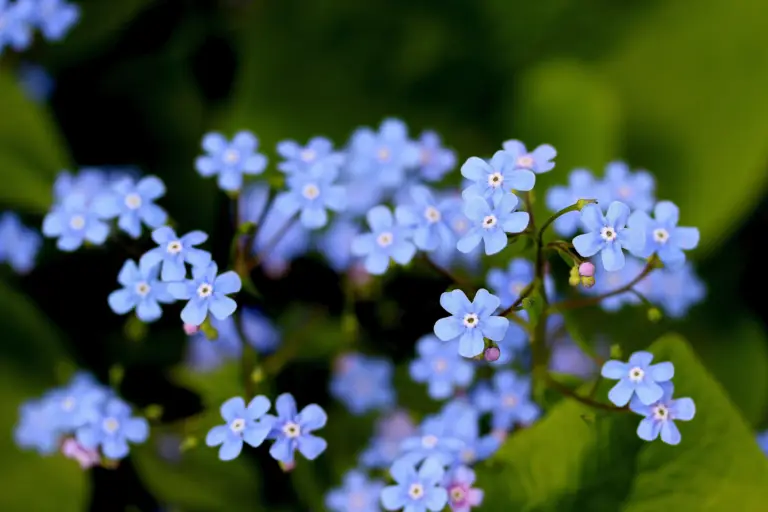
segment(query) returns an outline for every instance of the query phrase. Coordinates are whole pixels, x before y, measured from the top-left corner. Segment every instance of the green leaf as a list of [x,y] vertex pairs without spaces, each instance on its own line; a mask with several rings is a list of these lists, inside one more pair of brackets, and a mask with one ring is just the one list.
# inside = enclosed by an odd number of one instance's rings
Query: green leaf
[[0,143],[0,169],[2,169],[3,185],[0,189],[0,203],[27,211],[41,213],[47,211],[51,201],[51,189],[55,174],[70,165],[64,143],[50,114],[46,108],[30,100],[21,90],[14,76],[6,72],[0,72]]
[[[677,422],[682,434],[682,443],[674,448],[658,440],[649,444],[637,438],[636,429],[641,417],[632,413],[611,413],[598,411],[569,399],[562,400],[538,424],[513,436],[490,463],[478,468],[478,480],[486,491],[484,511],[552,511],[619,510],[625,512],[668,510],[724,511],[737,510],[761,510],[768,497],[768,461],[758,447],[752,432],[721,387],[701,364],[683,339],[674,334],[658,339],[650,348],[658,361],[669,360],[675,364],[675,396],[694,398],[697,408],[696,418],[689,422]],[[603,398],[610,387],[609,383],[599,391]],[[595,419],[585,422],[587,416]]]

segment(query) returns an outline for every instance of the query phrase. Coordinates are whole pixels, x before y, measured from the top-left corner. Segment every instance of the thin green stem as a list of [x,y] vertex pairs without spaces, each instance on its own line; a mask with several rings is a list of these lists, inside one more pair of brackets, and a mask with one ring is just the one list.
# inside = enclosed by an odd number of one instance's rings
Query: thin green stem
[[630,412],[627,407],[618,407],[593,400],[592,398],[583,396],[559,382],[547,373],[546,378],[546,382],[548,386],[565,396],[569,397],[581,403],[594,408],[614,412]]
[[454,284],[467,291],[477,291],[474,285],[468,281],[455,275],[447,269],[437,264],[426,254],[422,254],[420,258],[423,261],[435,272]]

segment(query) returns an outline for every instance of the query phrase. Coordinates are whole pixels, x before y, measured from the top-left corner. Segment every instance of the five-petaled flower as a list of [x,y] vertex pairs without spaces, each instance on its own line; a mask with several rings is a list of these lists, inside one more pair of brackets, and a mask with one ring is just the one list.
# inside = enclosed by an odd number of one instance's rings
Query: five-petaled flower
[[683,250],[695,249],[699,242],[699,230],[694,227],[678,227],[679,209],[675,204],[669,201],[659,201],[654,208],[654,218],[650,217],[646,212],[638,210],[631,215],[628,222],[631,229],[638,229],[645,238],[645,243],[634,253],[642,257],[648,257],[655,252],[665,266],[673,270],[681,268],[687,259]]
[[514,194],[506,194],[492,207],[485,198],[478,196],[467,198],[464,209],[464,213],[474,225],[457,243],[457,249],[463,253],[468,253],[475,249],[482,240],[484,244],[486,256],[496,254],[505,248],[508,242],[507,233],[514,234],[523,232],[528,225],[530,218],[529,213],[515,211],[519,201]]
[[358,235],[352,240],[351,253],[356,256],[365,256],[365,269],[370,273],[376,275],[383,274],[388,267],[390,258],[400,264],[408,264],[416,253],[416,248],[410,240],[412,234],[410,228],[403,226],[402,218],[395,224],[395,218],[389,208],[385,206],[376,206],[368,212],[366,218],[371,231]]
[[631,355],[628,363],[616,360],[609,360],[602,366],[601,375],[605,378],[619,381],[609,392],[608,397],[616,406],[624,406],[628,404],[633,396],[637,396],[641,403],[649,406],[663,397],[663,389],[660,384],[671,380],[674,375],[674,365],[670,362],[664,362],[651,365],[653,354],[643,351],[638,351]]
[[267,437],[272,427],[272,420],[265,416],[271,406],[270,401],[264,396],[260,395],[255,397],[246,405],[244,399],[240,397],[233,397],[223,403],[220,409],[220,414],[227,424],[214,426],[207,434],[205,442],[209,447],[220,446],[218,458],[225,461],[234,459],[241,453],[244,442],[253,447],[259,447]]
[[140,264],[148,268],[161,264],[161,280],[168,282],[180,281],[186,278],[187,274],[185,262],[195,267],[206,267],[211,261],[211,253],[194,247],[208,240],[208,235],[201,231],[193,231],[179,238],[174,230],[166,225],[152,232],[152,239],[159,246],[148,251],[141,257]]
[[437,459],[429,458],[424,461],[418,469],[409,461],[401,460],[394,463],[389,472],[397,484],[383,488],[381,496],[381,502],[384,508],[389,511],[404,510],[411,512],[424,512],[428,511],[437,512],[442,510],[448,502],[448,493],[442,485],[445,472],[443,465]]
[[160,281],[158,276],[159,272],[159,266],[148,267],[146,263],[138,265],[132,260],[127,260],[119,272],[117,281],[124,287],[113,292],[108,296],[108,304],[115,313],[122,315],[135,309],[137,318],[145,322],[151,322],[159,319],[162,315],[160,304],[168,304],[174,302],[175,298],[168,292],[166,283]]
[[294,453],[297,449],[307,460],[314,460],[327,448],[327,442],[323,439],[312,434],[315,430],[323,428],[327,421],[327,416],[324,410],[317,404],[307,405],[298,413],[295,400],[291,394],[286,393],[279,395],[274,406],[279,416],[268,415],[266,417],[272,419],[273,425],[268,438],[275,440],[270,449],[270,454],[276,461],[291,465],[294,461]]
[[459,339],[459,354],[465,357],[474,357],[482,353],[485,347],[484,336],[496,342],[502,340],[509,326],[509,320],[503,317],[493,315],[500,303],[499,299],[484,289],[479,289],[476,294],[472,303],[461,289],[443,293],[440,298],[440,305],[452,315],[435,322],[434,331],[438,338],[444,341]]
[[672,445],[680,444],[681,434],[674,420],[687,421],[692,420],[696,411],[694,401],[687,397],[676,399],[672,398],[674,387],[671,382],[664,382],[659,385],[663,390],[663,395],[659,400],[649,404],[645,404],[637,397],[633,397],[629,406],[632,411],[645,417],[638,426],[637,433],[640,438],[647,441],[653,441],[660,435],[663,442]]
[[141,234],[141,226],[142,222],[152,229],[158,228],[166,223],[168,217],[167,212],[152,202],[164,195],[166,190],[163,182],[155,176],[147,176],[136,182],[130,178],[124,178],[112,184],[112,190],[97,197],[94,204],[94,211],[102,218],[107,219],[118,218],[118,227],[132,237],[137,239]]
[[529,169],[537,174],[541,174],[550,171],[555,167],[555,163],[552,161],[557,155],[555,148],[548,144],[543,144],[537,147],[533,151],[528,152],[525,145],[520,140],[508,140],[502,144],[503,150],[509,153],[513,160],[516,168],[525,169]]
[[344,186],[334,184],[339,172],[337,167],[321,162],[310,166],[307,170],[290,174],[287,179],[289,190],[281,193],[275,198],[274,206],[286,215],[293,215],[300,211],[300,222],[306,229],[317,229],[325,226],[328,221],[328,215],[326,210],[341,212],[346,208],[347,200]]
[[626,227],[630,214],[629,206],[617,201],[610,203],[606,216],[602,212],[600,207],[595,204],[589,204],[581,210],[581,220],[587,232],[574,238],[573,243],[575,249],[582,257],[590,257],[600,252],[604,269],[610,272],[619,270],[624,267],[625,261],[623,249],[632,250],[640,250],[643,244],[643,233],[639,230]]
[[491,200],[496,204],[506,195],[514,191],[529,191],[533,189],[535,182],[535,174],[527,169],[521,169],[517,167],[514,158],[506,151],[501,150],[496,152],[489,162],[477,157],[471,157],[461,166],[461,174],[474,183],[462,192],[462,196],[467,200],[475,196],[479,196]]
[[202,147],[208,154],[197,158],[195,166],[199,174],[204,177],[218,175],[218,185],[222,190],[230,192],[240,191],[243,184],[243,175],[259,175],[265,170],[267,163],[267,158],[258,152],[258,138],[248,131],[240,131],[234,137],[230,143],[222,134],[213,132],[205,135],[202,141]]
[[86,424],[78,428],[75,433],[76,440],[83,448],[92,449],[100,448],[105,457],[116,460],[121,459],[128,455],[129,449],[128,441],[135,443],[142,443],[149,437],[149,425],[145,418],[132,416],[130,407],[124,402],[118,398],[110,398],[104,406],[103,412]]
[[189,301],[181,313],[181,319],[185,324],[200,325],[204,322],[209,312],[218,320],[222,320],[232,315],[237,308],[237,303],[227,295],[239,292],[242,286],[242,282],[238,274],[233,271],[227,271],[218,276],[218,267],[214,261],[205,266],[194,267],[192,271],[193,277],[189,281],[168,283],[168,292],[177,299]]

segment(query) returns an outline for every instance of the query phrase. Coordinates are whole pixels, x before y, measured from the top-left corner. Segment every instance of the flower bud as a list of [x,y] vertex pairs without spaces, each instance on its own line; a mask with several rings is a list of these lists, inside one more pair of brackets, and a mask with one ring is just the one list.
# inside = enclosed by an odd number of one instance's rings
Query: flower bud
[[82,469],[88,469],[100,464],[101,459],[97,451],[87,449],[82,446],[73,438],[67,438],[63,443],[61,447],[62,454],[66,457],[77,461],[80,465]]
[[579,265],[578,270],[579,275],[583,277],[594,277],[595,272],[595,268],[594,264],[588,261],[584,261]]
[[199,330],[199,326],[197,326],[190,324],[184,324],[183,327],[185,334],[190,335],[190,336],[196,334]]
[[659,322],[662,318],[663,317],[662,313],[658,308],[654,307],[653,307],[648,310],[647,315],[650,322],[655,323]]
[[491,346],[486,348],[484,353],[484,357],[485,361],[489,362],[493,362],[497,361],[500,357],[500,349],[496,346]]
[[582,277],[580,281],[581,281],[582,286],[586,288],[590,288],[594,286],[595,284],[595,278],[593,277]]
[[579,268],[575,266],[571,268],[569,278],[569,285],[574,287],[579,285],[581,281],[581,279],[579,273]]

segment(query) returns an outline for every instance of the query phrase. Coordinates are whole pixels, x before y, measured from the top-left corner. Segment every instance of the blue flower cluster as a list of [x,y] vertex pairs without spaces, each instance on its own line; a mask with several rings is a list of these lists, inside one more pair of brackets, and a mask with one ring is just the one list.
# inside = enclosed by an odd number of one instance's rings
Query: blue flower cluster
[[80,11],[78,6],[65,0],[0,0],[0,54],[2,54],[5,47],[8,46],[17,51],[22,51],[28,48],[33,40],[33,29],[39,29],[47,41],[60,41],[78,20],[80,16]]
[[25,274],[31,271],[34,267],[36,258],[42,244],[42,238],[36,230],[25,226],[17,215],[11,212],[5,212],[0,217],[0,264],[7,263],[16,273]]
[[130,451],[129,443],[144,443],[150,434],[147,419],[132,415],[130,406],[114,394],[111,389],[100,384],[88,374],[80,373],[75,375],[67,385],[47,392],[42,398],[27,402],[20,407],[20,419],[14,431],[14,438],[21,448],[34,450],[43,455],[49,455],[58,450],[88,466],[101,463],[101,457],[112,460],[124,459]]

